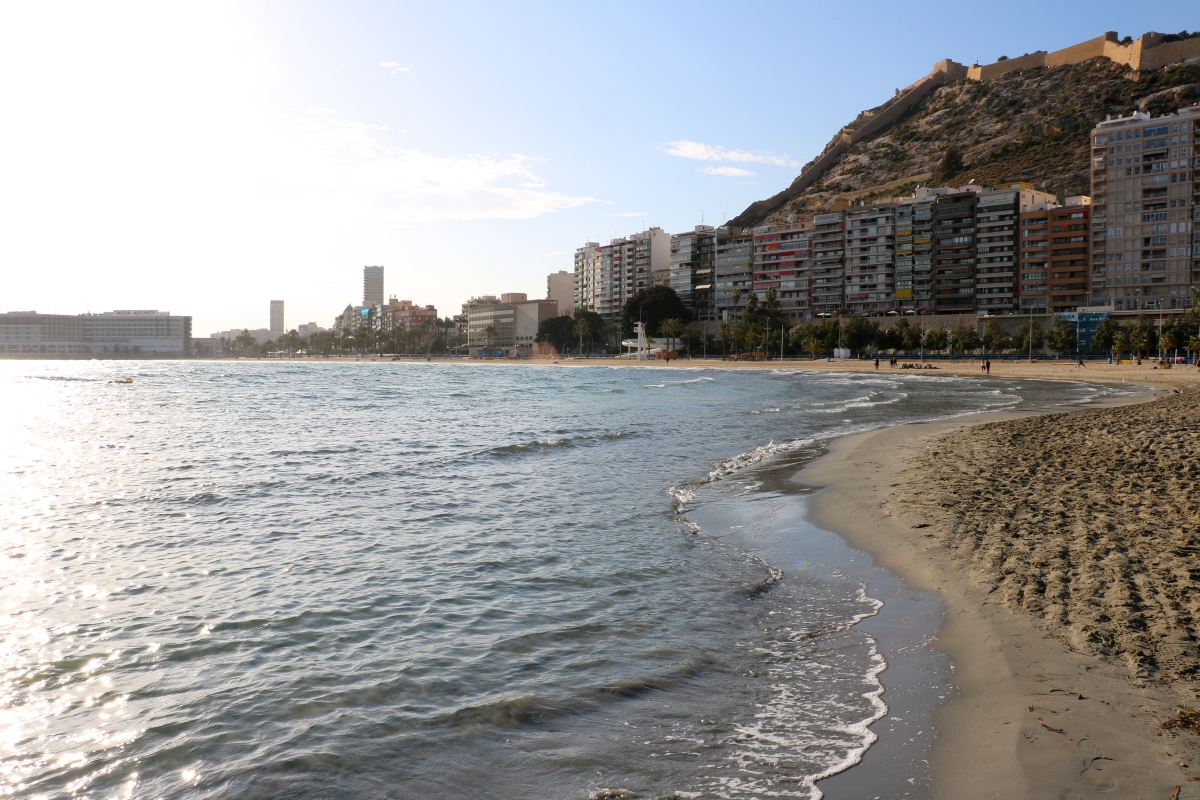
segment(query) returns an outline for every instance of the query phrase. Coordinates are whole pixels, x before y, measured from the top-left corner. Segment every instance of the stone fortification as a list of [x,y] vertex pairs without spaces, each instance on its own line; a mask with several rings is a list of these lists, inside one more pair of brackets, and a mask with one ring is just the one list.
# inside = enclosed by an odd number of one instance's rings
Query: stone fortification
[[1094,58],[1104,57],[1118,64],[1137,70],[1159,69],[1167,65],[1200,56],[1200,38],[1164,42],[1165,34],[1147,33],[1126,44],[1120,43],[1117,32],[1107,32],[1102,36],[1052,52],[1039,51],[1031,54],[986,65],[974,65],[967,69],[966,79],[977,81],[993,80],[1015,70],[1043,67],[1050,68],[1067,65],[1079,64]]
[[[863,112],[835,135],[817,158],[807,164],[786,189],[765,200],[755,202],[727,224],[743,227],[758,225],[773,215],[803,212],[797,205],[815,191],[823,195],[856,192],[872,185],[896,181],[899,176],[936,172],[936,164],[907,156],[889,142],[887,147],[874,146],[882,138],[887,140],[898,123],[930,112],[933,96],[964,86],[1006,83],[996,89],[987,105],[996,106],[995,99],[1017,88],[1008,86],[1017,71],[1060,68],[1088,71],[1088,64],[1109,65],[1102,79],[1111,81],[1110,70],[1132,75],[1133,79],[1170,65],[1200,57],[1200,37],[1167,42],[1165,34],[1147,33],[1123,45],[1114,31],[1055,52],[1039,52],[986,65],[967,66],[946,58],[936,63],[930,73],[904,89],[882,106]],[[1073,106],[1064,99],[1047,106],[1017,130],[1014,119],[1025,107],[1053,100],[1038,93],[1029,97],[1014,96],[1004,109],[989,108],[999,126],[1015,131],[1010,144],[999,131],[989,134],[989,151],[1052,136],[1066,126],[1088,128],[1111,107],[1122,110],[1125,90],[1106,90],[1106,95],[1081,105],[1095,106],[1098,117],[1085,119],[1050,112],[1057,105]],[[848,160],[864,160],[858,153],[864,149],[889,151],[880,169],[860,165],[851,171],[878,173],[872,181],[852,177],[829,192],[821,188],[831,174],[842,172]],[[940,135],[922,134],[926,141],[922,153],[940,153],[946,146],[942,140],[962,139],[950,111],[950,118],[940,122],[950,124]],[[1086,80],[1058,90],[1094,92],[1096,82]],[[1025,176],[1017,164],[1001,178],[1040,179],[1042,175]],[[1067,194],[1080,193],[1081,189],[1068,180],[1062,187]],[[973,153],[964,153],[970,165]],[[822,200],[817,205],[823,208],[830,203]],[[977,100],[981,93],[967,93]]]

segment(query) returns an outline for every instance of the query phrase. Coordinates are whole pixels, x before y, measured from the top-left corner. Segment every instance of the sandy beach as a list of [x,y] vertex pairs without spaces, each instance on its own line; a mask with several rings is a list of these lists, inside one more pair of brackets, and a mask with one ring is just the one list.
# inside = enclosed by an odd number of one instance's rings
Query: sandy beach
[[[1195,464],[1200,451],[1200,391],[1176,392],[1137,367],[1089,368],[1089,376],[1123,370],[1159,387],[1110,406],[1063,414],[1054,409],[993,413],[926,424],[904,425],[847,437],[797,477],[803,483],[823,487],[810,507],[813,522],[844,537],[917,589],[938,592],[947,609],[937,645],[951,656],[956,697],[935,711],[936,740],[931,755],[934,798],[1083,798],[1099,796],[1154,798],[1200,798],[1200,746],[1200,736],[1161,726],[1183,707],[1200,707],[1195,615],[1200,607],[1196,546],[1200,539]],[[1153,371],[1153,377],[1193,378],[1191,370]]]

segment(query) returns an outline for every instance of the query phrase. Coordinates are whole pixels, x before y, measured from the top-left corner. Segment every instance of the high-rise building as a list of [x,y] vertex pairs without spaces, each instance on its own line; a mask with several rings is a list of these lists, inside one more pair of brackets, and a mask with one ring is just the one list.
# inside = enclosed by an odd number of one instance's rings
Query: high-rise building
[[843,305],[844,264],[845,256],[845,215],[841,212],[834,212],[814,216],[812,284],[812,310],[818,314],[836,313]]
[[978,314],[1010,314],[1019,310],[1020,281],[1018,277],[1018,229],[1022,212],[1056,202],[1056,195],[1036,190],[1029,183],[1015,183],[984,190],[978,196],[976,211],[976,260],[975,309]]
[[382,306],[384,302],[384,266],[365,266],[363,282],[363,306],[370,308],[377,305]]
[[600,292],[600,245],[596,242],[589,242],[576,250],[574,258],[574,283],[573,308],[580,308],[590,311],[596,311],[595,305]]
[[1082,196],[1067,197],[1064,207],[1051,209],[1049,223],[1049,277],[1048,281],[1049,311],[1054,313],[1075,311],[1078,307],[1090,305],[1089,298],[1090,283],[1089,252],[1091,198]]
[[896,204],[883,202],[864,207],[851,208],[847,214],[846,283],[845,303],[848,310],[859,313],[883,313],[895,307]]
[[574,307],[575,274],[562,270],[547,276],[547,293],[546,298],[557,302],[557,307],[561,314],[569,314]]
[[768,290],[774,288],[781,306],[790,319],[805,319],[811,315],[811,286],[813,225],[811,217],[805,217],[802,221],[756,227],[753,232],[754,250],[754,277],[753,290],[761,296]]
[[1143,111],[1098,123],[1092,134],[1091,304],[1116,311],[1187,308],[1191,303],[1191,289],[1200,283],[1200,248],[1195,237],[1193,217],[1200,187],[1195,178],[1200,162],[1196,149],[1197,127],[1200,123],[1200,104],[1155,119]]
[[284,300],[272,300],[270,303],[270,334],[272,342],[279,339],[285,334],[284,304]]
[[642,232],[611,240],[607,245],[588,244],[576,251],[576,304],[609,320],[620,319],[624,303],[637,292],[653,285],[666,282],[670,269],[670,236],[660,228],[655,227]]
[[716,231],[714,263],[714,293],[718,319],[730,320],[739,318],[746,301],[753,289],[754,273],[753,233],[751,229],[731,226],[719,226]]
[[1023,211],[1020,217],[1020,229],[1019,272],[1020,276],[1019,293],[1020,311],[1024,313],[1048,313],[1049,303],[1049,234],[1051,210],[1058,207],[1056,203],[1041,203]]
[[692,313],[694,320],[707,321],[714,319],[713,294],[713,273],[716,238],[715,228],[707,225],[696,225],[692,231],[670,236],[670,267],[668,284]]

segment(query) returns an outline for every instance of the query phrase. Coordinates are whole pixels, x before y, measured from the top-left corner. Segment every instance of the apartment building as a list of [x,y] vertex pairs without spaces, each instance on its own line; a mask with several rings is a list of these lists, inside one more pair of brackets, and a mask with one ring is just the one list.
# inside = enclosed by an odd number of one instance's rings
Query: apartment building
[[934,236],[933,271],[934,308],[937,313],[974,313],[976,276],[975,223],[977,200],[982,188],[974,185],[951,190],[936,197],[933,203],[933,232]]
[[1064,207],[1051,208],[1049,215],[1049,275],[1048,279],[1049,313],[1072,312],[1080,307],[1089,305],[1090,287],[1089,251],[1091,198],[1084,196],[1073,196],[1066,198]]
[[693,319],[705,321],[713,319],[715,315],[713,300],[713,284],[714,256],[716,248],[716,230],[713,226],[697,225],[692,231],[672,235],[670,241],[670,267],[668,284],[692,313]]
[[896,306],[899,311],[913,311],[933,308],[932,235],[932,200],[924,195],[925,190],[918,190],[918,199],[899,203],[896,208]]
[[1020,282],[1018,275],[1019,262],[1018,245],[1021,212],[1041,205],[1056,203],[1056,195],[1037,190],[1029,183],[1014,183],[1008,185],[987,189],[979,193],[976,208],[976,256],[975,311],[980,314],[1010,314],[1019,310]]
[[1054,203],[1039,203],[1021,213],[1019,221],[1019,310],[1023,313],[1048,313],[1049,305],[1049,234],[1051,210],[1059,207]]
[[575,308],[574,297],[575,274],[564,270],[547,275],[547,290],[546,299],[554,300],[558,303],[558,307],[565,315]]
[[646,231],[611,240],[608,245],[588,244],[576,251],[576,284],[578,288],[577,303],[583,308],[596,312],[606,319],[615,320],[620,318],[624,303],[637,292],[658,283],[668,283],[670,272],[670,237],[662,228],[653,227]]
[[815,315],[836,314],[843,306],[843,289],[845,274],[845,214],[840,212],[817,215],[813,218],[811,307]]
[[768,289],[774,288],[781,306],[791,320],[807,319],[811,313],[811,299],[813,222],[811,217],[806,217],[802,221],[757,227],[753,230],[754,264],[753,289],[761,298]]
[[714,289],[717,318],[726,321],[739,318],[746,299],[753,289],[754,273],[753,232],[749,229],[737,227],[719,226],[716,231],[714,266]]
[[576,250],[574,255],[573,284],[573,307],[595,312],[599,297],[603,294],[600,270],[600,245],[596,242],[589,242]]
[[387,304],[380,309],[382,329],[386,331],[397,330],[411,331],[420,329],[424,325],[428,323],[437,323],[438,319],[437,309],[432,305],[419,306],[408,300],[402,300],[392,297]]
[[884,313],[895,307],[896,205],[891,202],[850,209],[846,216],[845,295],[845,306],[850,312],[864,314]]
[[1195,208],[1198,198],[1195,175],[1200,163],[1196,150],[1196,128],[1200,121],[1200,105],[1195,105],[1155,119],[1142,112],[1101,122],[1092,131],[1092,159],[1091,258],[1092,306],[1104,306],[1115,311],[1185,308],[1191,304],[1191,287],[1200,284],[1200,251],[1194,228]]

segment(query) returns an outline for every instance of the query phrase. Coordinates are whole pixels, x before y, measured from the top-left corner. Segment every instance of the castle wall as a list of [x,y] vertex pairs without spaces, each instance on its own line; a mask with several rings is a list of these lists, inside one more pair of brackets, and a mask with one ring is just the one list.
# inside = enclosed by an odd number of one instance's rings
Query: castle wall
[[850,133],[850,143],[855,143],[888,126],[916,105],[934,88],[946,82],[948,76],[943,72],[935,71],[917,83],[913,85],[911,89],[886,108],[872,117],[860,127]]
[[993,80],[1009,72],[1046,66],[1047,53],[1043,50],[1034,53],[983,66],[975,65],[969,68],[966,76],[968,80],[981,81]]
[[1108,32],[1103,35],[1081,43],[1046,54],[1044,66],[1051,68],[1066,65],[1078,64],[1091,59],[1108,55],[1109,44],[1116,45],[1118,35],[1114,32]]
[[1173,63],[1200,56],[1200,37],[1181,41],[1172,42],[1149,48],[1143,51],[1141,62],[1141,69],[1157,69]]

